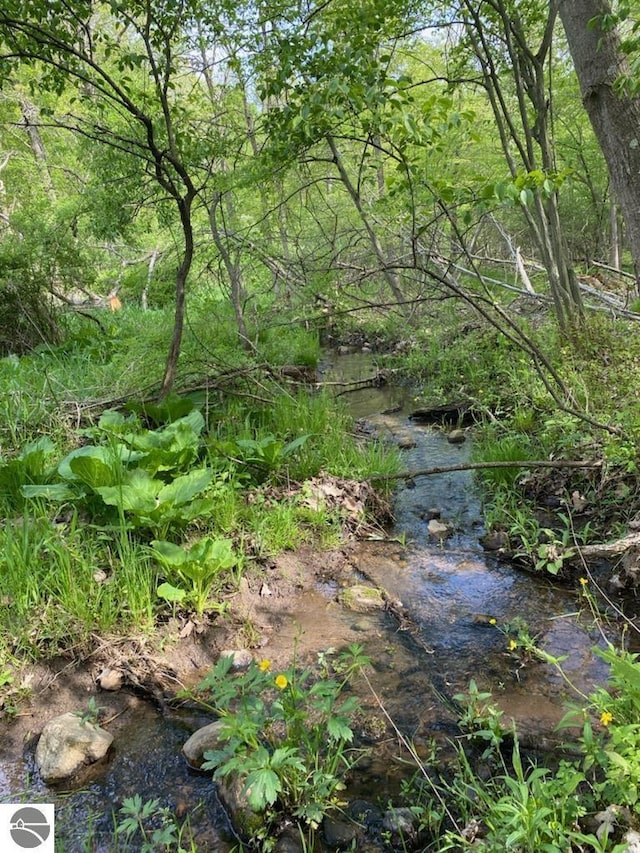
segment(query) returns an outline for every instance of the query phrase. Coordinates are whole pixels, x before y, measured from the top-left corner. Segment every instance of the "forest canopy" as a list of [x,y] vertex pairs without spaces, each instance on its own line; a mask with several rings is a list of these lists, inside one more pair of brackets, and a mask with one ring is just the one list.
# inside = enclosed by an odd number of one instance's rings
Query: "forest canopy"
[[[584,315],[584,295],[578,277],[594,274],[593,261],[636,276],[636,210],[626,201],[623,174],[638,174],[632,144],[609,149],[598,131],[617,103],[621,132],[636,133],[635,45],[628,21],[603,3],[413,3],[388,5],[372,0],[357,6],[337,0],[319,5],[185,2],[9,2],[0,11],[2,89],[0,282],[5,296],[1,335],[4,352],[22,352],[59,334],[55,317],[61,307],[132,304],[175,311],[160,392],[167,393],[175,383],[188,299],[208,296],[221,312],[232,311],[239,348],[250,351],[274,306],[312,314],[322,299],[348,310],[379,303],[402,318],[417,322],[417,306],[446,295],[492,307],[492,280],[550,299],[559,327],[567,329]],[[629,282],[620,307],[628,308],[636,295],[633,277]],[[595,68],[601,58],[614,79],[599,79]]]

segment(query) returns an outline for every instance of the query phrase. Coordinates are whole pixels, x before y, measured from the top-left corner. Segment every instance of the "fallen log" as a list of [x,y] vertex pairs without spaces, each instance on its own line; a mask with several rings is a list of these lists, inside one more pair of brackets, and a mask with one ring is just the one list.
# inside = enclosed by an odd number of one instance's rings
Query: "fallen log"
[[521,469],[538,468],[588,468],[593,469],[602,468],[602,460],[589,461],[571,460],[523,460],[516,461],[470,462],[444,466],[437,466],[429,468],[390,474],[373,475],[368,477],[369,480],[383,480],[404,479],[411,480],[421,476],[427,476],[469,470],[500,469],[517,468]]
[[612,542],[606,543],[598,543],[590,545],[580,546],[578,555],[588,561],[593,560],[611,560],[625,555],[630,549],[640,547],[640,532],[635,532]]

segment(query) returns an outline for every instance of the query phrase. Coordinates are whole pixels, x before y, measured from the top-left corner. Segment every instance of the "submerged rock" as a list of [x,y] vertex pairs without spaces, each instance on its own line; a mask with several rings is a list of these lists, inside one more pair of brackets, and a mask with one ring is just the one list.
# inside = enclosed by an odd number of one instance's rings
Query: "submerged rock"
[[383,818],[382,826],[384,830],[391,833],[404,841],[411,840],[415,838],[417,834],[417,817],[410,808],[403,807],[401,808],[392,808],[386,811]]
[[70,712],[51,719],[44,727],[36,748],[36,764],[42,778],[46,783],[60,781],[69,778],[84,766],[92,764],[104,757],[113,743],[113,735],[96,725],[82,719],[82,714]]
[[339,596],[339,600],[341,604],[351,610],[358,612],[365,612],[385,607],[384,597],[382,591],[378,588],[365,585],[354,585],[343,590]]
[[447,437],[447,441],[452,444],[463,444],[466,440],[466,432],[462,429],[453,429],[448,433]]
[[433,518],[428,522],[428,531],[430,536],[436,539],[443,539],[451,535],[453,531],[452,526],[437,519]]

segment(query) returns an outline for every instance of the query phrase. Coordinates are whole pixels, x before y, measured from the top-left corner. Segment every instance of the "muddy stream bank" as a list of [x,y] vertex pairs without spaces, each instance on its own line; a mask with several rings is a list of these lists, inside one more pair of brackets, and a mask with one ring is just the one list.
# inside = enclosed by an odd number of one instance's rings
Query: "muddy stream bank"
[[[237,625],[252,623],[254,633],[230,635],[228,627],[167,644],[167,660],[179,646],[182,663],[175,681],[195,685],[223,647],[247,645],[256,658],[266,656],[285,667],[295,655],[304,664],[328,648],[360,643],[372,661],[371,683],[397,726],[426,758],[432,737],[443,743],[454,731],[455,715],[447,699],[467,689],[470,679],[492,694],[507,716],[514,718],[524,741],[552,748],[557,739],[553,729],[563,715],[570,688],[553,667],[537,662],[523,663],[497,626],[521,618],[546,652],[565,657],[563,667],[570,680],[586,694],[606,678],[606,668],[590,650],[603,639],[586,614],[581,614],[577,593],[545,579],[526,575],[483,551],[479,541],[483,533],[480,501],[470,472],[423,477],[399,488],[394,503],[395,522],[387,540],[355,543],[330,554],[304,553],[283,556],[258,579],[247,578],[235,602]],[[41,701],[24,719],[2,723],[3,737],[0,746],[0,798],[6,802],[56,802],[58,849],[71,853],[113,850],[113,809],[135,794],[159,801],[178,814],[189,811],[198,849],[227,853],[235,840],[210,778],[187,768],[180,749],[193,730],[210,720],[196,712],[141,700],[132,688],[115,695],[96,691],[91,661],[72,687],[68,673],[56,680],[67,687],[67,703],[55,702],[56,679],[40,691]],[[51,789],[40,780],[33,764],[36,736],[50,715],[77,707],[82,710],[90,696],[107,709],[116,743],[107,761],[69,790]],[[345,396],[355,417],[365,419],[377,435],[400,446],[408,470],[463,462],[468,458],[474,436],[468,431],[465,443],[451,444],[442,430],[414,423],[408,418],[413,403],[406,388],[366,387]],[[365,695],[361,735],[376,742],[371,757],[363,761],[347,795],[382,804],[397,796],[400,780],[408,774],[400,744],[372,696]],[[335,383],[364,380],[375,372],[371,355],[335,355],[325,366],[324,378]],[[391,607],[360,614],[338,603],[342,590],[358,583],[382,588]],[[429,520],[436,516],[451,532],[442,540],[429,532]]]

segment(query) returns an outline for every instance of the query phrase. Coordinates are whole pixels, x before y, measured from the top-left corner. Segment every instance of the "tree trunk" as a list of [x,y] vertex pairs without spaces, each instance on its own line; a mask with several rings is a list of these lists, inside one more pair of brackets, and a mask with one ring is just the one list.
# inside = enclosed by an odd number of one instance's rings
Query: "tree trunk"
[[[541,32],[532,34],[517,14],[517,4],[494,0],[488,5],[496,11],[498,25],[495,30],[491,19],[483,17],[482,4],[467,0],[463,3],[467,13],[465,29],[473,50],[481,66],[484,84],[495,119],[502,150],[513,179],[518,177],[523,168],[529,173],[543,172],[549,176],[556,171],[550,120],[551,106],[546,77],[546,70],[557,13],[557,0],[550,1]],[[559,214],[557,190],[544,194],[539,187],[533,189],[534,203],[520,206],[539,251],[549,279],[550,291],[560,328],[566,330],[583,317],[582,299],[565,241]],[[503,82],[504,58],[496,46],[496,40],[504,43],[516,94],[515,107]],[[539,42],[535,50],[530,42],[537,36]]]
[[[225,228],[221,229],[218,223],[217,211],[223,200],[222,193],[217,193],[209,206],[209,221],[213,240],[222,260],[229,279],[230,299],[233,309],[241,345],[246,350],[253,349],[248,336],[244,316],[244,304],[246,300],[241,266],[237,258],[232,257],[228,242],[228,235]],[[233,218],[233,210],[229,209],[230,218]]]
[[191,211],[193,196],[190,192],[178,202],[180,217],[184,240],[184,250],[182,260],[176,274],[176,292],[173,334],[167,359],[159,397],[164,398],[172,389],[176,378],[178,361],[181,349],[186,297],[186,283],[193,259],[194,247],[193,228],[191,218]]
[[25,98],[21,98],[20,105],[23,117],[23,125],[28,135],[34,158],[42,176],[45,191],[52,202],[56,200],[56,196],[49,167],[46,151],[40,132],[38,124],[38,111],[37,107]]
[[609,170],[612,187],[626,226],[626,235],[635,266],[636,285],[640,285],[640,147],[638,140],[640,125],[640,98],[615,91],[615,82],[630,70],[621,48],[620,37],[615,29],[603,30],[601,26],[602,16],[611,14],[610,4],[604,0],[562,0],[559,10],[582,94],[582,99]]
[[363,205],[361,196],[351,180],[332,136],[328,133],[326,137],[332,155],[333,161],[338,171],[341,180],[353,202],[367,233],[371,245],[386,281],[400,309],[404,314],[404,297],[398,276],[391,266],[376,232],[368,217]]
[[620,269],[621,256],[620,247],[620,230],[618,224],[618,207],[614,199],[610,199],[610,251],[609,262],[611,266],[617,270]]

